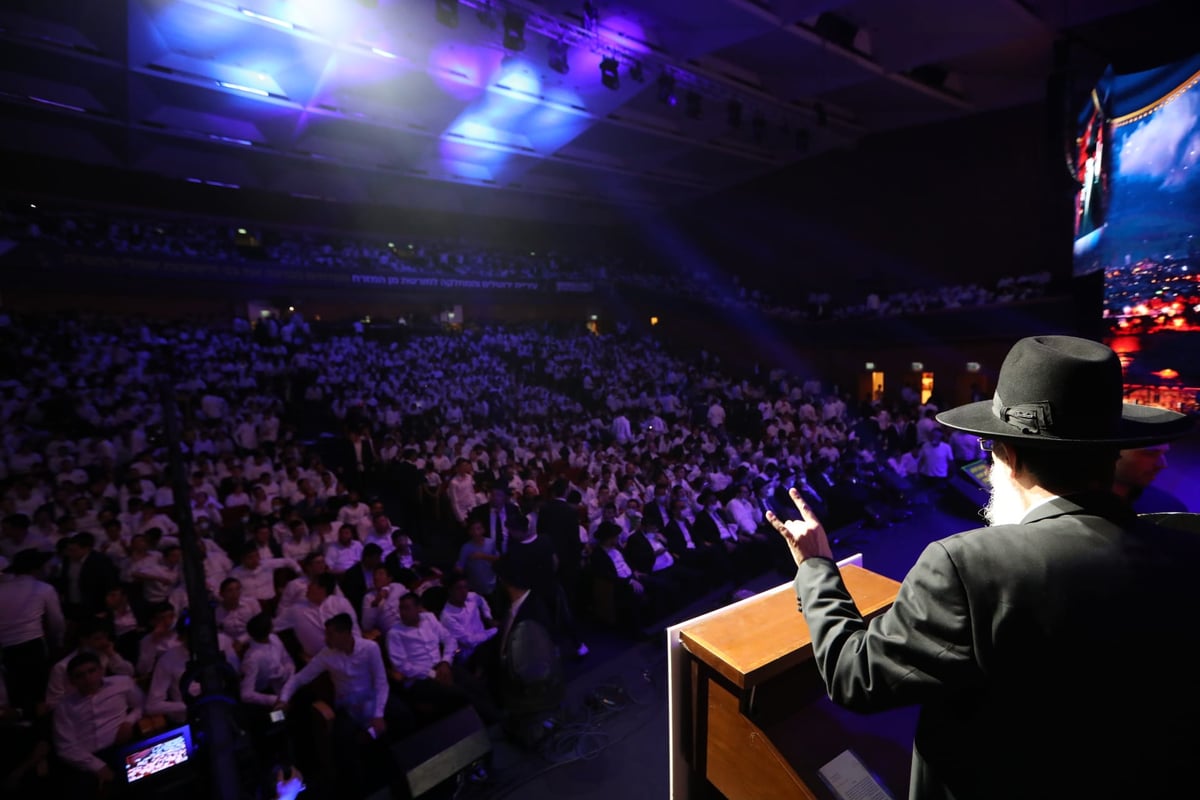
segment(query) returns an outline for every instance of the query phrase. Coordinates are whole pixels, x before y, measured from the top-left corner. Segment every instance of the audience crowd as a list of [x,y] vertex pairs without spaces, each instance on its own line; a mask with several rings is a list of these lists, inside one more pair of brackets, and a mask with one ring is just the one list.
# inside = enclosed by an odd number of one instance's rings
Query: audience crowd
[[[978,457],[975,443],[944,442],[932,405],[906,393],[893,402],[855,402],[812,378],[782,372],[735,374],[705,352],[683,360],[652,339],[537,326],[436,332],[398,331],[392,340],[336,335],[306,323],[286,338],[275,328],[90,316],[13,316],[0,325],[0,351],[11,369],[0,383],[0,518],[0,640],[4,786],[15,793],[120,791],[127,748],[192,719],[199,702],[190,637],[211,614],[248,750],[260,761],[299,763],[308,779],[360,797],[385,778],[388,748],[467,706],[520,741],[532,741],[527,722],[555,705],[562,658],[586,658],[585,621],[613,625],[635,637],[708,593],[729,596],[740,584],[771,569],[790,575],[790,555],[764,525],[762,510],[778,488],[797,486],[834,527],[943,486],[954,463]],[[190,603],[185,563],[202,563],[204,609]]]
[[36,207],[17,207],[0,217],[0,231],[20,240],[48,243],[76,250],[128,256],[201,260],[217,263],[266,263],[301,269],[320,269],[336,272],[447,278],[574,282],[635,287],[669,293],[721,306],[746,308],[789,320],[845,319],[902,315],[1016,302],[1043,296],[1050,290],[1050,275],[1046,273],[1001,278],[992,285],[968,284],[898,292],[884,296],[870,291],[865,297],[835,301],[826,293],[811,293],[806,304],[780,305],[767,290],[744,285],[736,275],[722,279],[698,274],[683,282],[670,270],[650,262],[630,263],[616,256],[576,256],[561,252],[481,246],[461,240],[431,239],[388,239],[378,236],[320,234],[255,226],[251,228],[92,211],[59,212]]

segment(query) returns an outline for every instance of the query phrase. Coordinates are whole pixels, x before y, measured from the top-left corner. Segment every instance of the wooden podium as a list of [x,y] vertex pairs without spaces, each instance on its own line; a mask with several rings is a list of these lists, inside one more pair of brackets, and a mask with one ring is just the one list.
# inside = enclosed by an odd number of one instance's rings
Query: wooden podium
[[[669,629],[669,645],[671,662],[671,787],[674,800],[722,796],[731,800],[802,798],[832,800],[837,796],[822,782],[817,770],[846,750],[852,750],[894,797],[906,796],[916,708],[863,716],[836,706],[828,699],[813,660],[810,633],[798,607],[791,582]],[[900,586],[896,581],[847,562],[841,566],[842,576],[860,611],[868,618],[890,607]]]

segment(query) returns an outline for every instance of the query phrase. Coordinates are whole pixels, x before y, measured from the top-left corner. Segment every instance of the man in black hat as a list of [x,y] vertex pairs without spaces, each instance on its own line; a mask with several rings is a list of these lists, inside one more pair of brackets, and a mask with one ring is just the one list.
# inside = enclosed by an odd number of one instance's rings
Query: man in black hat
[[785,522],[768,512],[767,519],[785,537],[798,567],[794,587],[812,637],[815,662],[833,701],[863,713],[919,704],[909,795],[913,798],[1104,797],[1163,797],[1190,783],[1200,694],[1190,656],[1200,646],[1194,578],[1200,559],[1200,536],[1139,518],[1110,491],[1118,450],[1178,438],[1191,428],[1184,414],[1123,403],[1122,369],[1116,353],[1098,342],[1067,336],[1041,336],[1018,340],[1001,366],[995,396],[938,414],[942,425],[976,434],[993,459],[986,528],[968,531],[929,544],[906,577],[891,608],[867,622],[863,619],[840,577],[822,524],[800,496],[792,495],[802,519]]

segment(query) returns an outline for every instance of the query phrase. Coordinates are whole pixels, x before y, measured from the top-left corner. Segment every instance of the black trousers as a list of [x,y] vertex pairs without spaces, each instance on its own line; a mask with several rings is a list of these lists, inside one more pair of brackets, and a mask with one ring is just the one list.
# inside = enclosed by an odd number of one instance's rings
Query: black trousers
[[27,717],[31,718],[36,705],[44,700],[51,663],[46,641],[42,637],[22,643],[0,648],[0,655],[5,671],[5,680],[10,698],[10,705],[23,711]]

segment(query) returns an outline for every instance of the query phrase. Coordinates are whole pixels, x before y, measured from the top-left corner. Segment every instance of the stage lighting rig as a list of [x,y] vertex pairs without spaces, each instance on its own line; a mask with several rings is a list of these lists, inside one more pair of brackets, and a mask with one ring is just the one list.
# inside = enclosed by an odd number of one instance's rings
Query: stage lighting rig
[[517,12],[510,10],[505,13],[504,20],[504,30],[503,45],[505,49],[516,52],[522,51],[526,48],[525,32],[526,18]]
[[675,79],[671,73],[664,70],[659,76],[657,84],[657,97],[660,103],[672,106],[676,105],[677,101],[675,94]]
[[568,46],[566,42],[562,40],[551,40],[548,44],[548,66],[553,70],[561,74],[567,74],[569,71],[568,56]]
[[619,87],[618,62],[613,56],[605,56],[600,63],[601,79],[602,85],[611,90],[617,90]]
[[457,28],[459,20],[458,17],[459,5],[458,0],[436,0],[436,17],[439,23],[450,28]]
[[490,2],[485,2],[477,8],[476,15],[479,22],[482,26],[489,30],[495,30],[497,26],[497,21]]
[[742,121],[742,105],[737,99],[732,99],[728,102],[727,111],[727,120],[730,127],[734,129],[740,129]]

